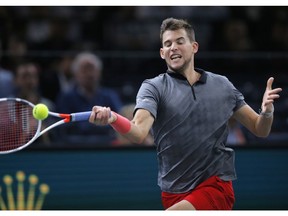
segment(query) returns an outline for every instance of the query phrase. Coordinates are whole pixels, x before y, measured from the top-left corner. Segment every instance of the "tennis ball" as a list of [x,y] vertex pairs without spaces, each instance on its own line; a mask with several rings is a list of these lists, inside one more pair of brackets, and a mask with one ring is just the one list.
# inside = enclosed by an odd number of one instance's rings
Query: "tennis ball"
[[33,111],[33,115],[35,119],[39,120],[43,120],[47,118],[48,116],[48,111],[49,113],[48,107],[44,104],[38,104],[34,106]]

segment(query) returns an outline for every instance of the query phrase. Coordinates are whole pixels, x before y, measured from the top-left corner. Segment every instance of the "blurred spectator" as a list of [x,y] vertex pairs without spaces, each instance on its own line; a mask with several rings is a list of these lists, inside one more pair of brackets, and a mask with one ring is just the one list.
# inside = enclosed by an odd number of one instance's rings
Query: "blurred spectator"
[[45,103],[51,111],[55,109],[53,102],[42,96],[40,91],[39,90],[39,80],[40,70],[35,63],[30,62],[32,63],[23,63],[18,65],[16,69],[15,80],[15,85],[14,96],[17,97],[28,100],[34,104],[41,103]]
[[[153,77],[158,70],[165,70],[166,65],[158,60],[158,51],[160,43],[158,39],[159,23],[165,17],[170,16],[193,20],[194,27],[199,32],[197,40],[201,42],[197,63],[198,66],[207,65],[209,70],[220,71],[223,75],[227,75],[238,86],[246,85],[247,80],[243,72],[249,75],[251,94],[248,92],[245,96],[250,104],[255,104],[255,108],[258,109],[258,89],[262,89],[261,85],[270,73],[285,78],[281,79],[275,77],[275,81],[281,81],[287,87],[286,77],[288,61],[286,53],[288,46],[287,34],[288,30],[288,6],[282,6],[83,6],[79,7],[71,6],[0,6],[0,53],[1,57],[0,82],[0,96],[11,94],[11,80],[16,66],[24,60],[28,58],[39,65],[43,69],[40,74],[41,82],[40,89],[43,96],[54,101],[62,89],[62,83],[64,79],[64,86],[74,80],[69,71],[71,60],[69,56],[80,50],[97,50],[102,56],[109,74],[105,73],[103,77],[103,85],[112,86],[120,90],[122,98],[126,104],[136,96],[135,90],[145,78]],[[287,104],[280,102],[275,115],[275,126],[272,132],[276,131],[280,132],[287,131],[288,123],[282,119],[287,119]],[[126,73],[118,73],[119,69]]]
[[214,41],[211,48],[217,51],[230,52],[228,53],[229,57],[229,64],[227,64],[227,57],[222,58],[218,61],[219,67],[217,70],[224,72],[229,72],[229,77],[233,76],[230,72],[241,74],[241,72],[249,70],[250,71],[255,70],[259,70],[259,65],[254,63],[251,59],[246,57],[245,53],[252,51],[255,49],[253,41],[252,41],[249,27],[245,21],[246,20],[238,19],[230,19],[220,25],[222,26],[221,31],[215,29],[216,32],[220,32],[220,34],[215,34],[219,41]]
[[[54,67],[50,71],[48,70],[41,74],[41,78],[40,80],[41,84],[40,86],[42,94],[46,97],[53,101],[56,101],[57,97],[60,93],[64,93],[67,92],[73,87],[74,83],[74,79],[72,71],[71,72],[72,57],[68,56],[63,56],[56,62]],[[53,85],[50,84],[53,83]]]
[[275,51],[287,51],[288,49],[288,18],[285,20],[278,20],[273,23],[271,31],[271,43],[268,44],[269,49]]
[[0,67],[0,98],[4,97],[8,97],[13,91],[13,74],[12,72]]
[[[133,118],[133,114],[135,106],[134,102],[123,106],[121,110],[120,109],[119,114],[125,117],[131,121]],[[116,139],[112,142],[113,146],[125,146],[132,145],[134,144],[119,133],[117,133],[117,135]],[[150,132],[141,145],[150,146],[154,145],[154,139],[151,133]],[[139,146],[139,144],[136,145]]]
[[[157,47],[159,43],[157,31],[158,29],[158,25],[157,20],[149,19],[140,19],[137,12],[137,7],[127,6],[123,7],[118,7],[114,14],[106,20],[106,24],[103,29],[104,37],[110,41],[107,45],[105,42],[106,48],[110,49],[114,49],[116,47],[120,50],[152,50]],[[125,25],[122,24],[125,23]],[[149,43],[146,42],[149,41]]]
[[[55,107],[54,103],[50,100],[42,96],[40,91],[39,90],[39,75],[40,71],[36,64],[32,62],[28,62],[30,63],[23,63],[17,66],[16,70],[15,79],[15,87],[14,92],[11,96],[11,97],[15,97],[27,100],[34,104],[42,103],[46,105],[50,111],[54,111]],[[43,134],[39,139],[43,145],[50,145],[50,140],[54,134],[50,132],[49,133]],[[45,127],[46,121],[49,125],[48,120],[44,120],[42,126]]]
[[16,66],[20,64],[25,61],[27,54],[27,45],[24,39],[15,34],[11,34],[11,35],[7,44],[7,52],[9,55],[9,57],[5,63],[6,63],[7,67],[14,71]]
[[[65,93],[61,93],[57,99],[57,111],[63,113],[71,113],[85,111],[90,111],[94,105],[107,106],[118,113],[122,106],[122,102],[117,92],[111,89],[101,86],[102,67],[102,62],[95,54],[84,52],[77,55],[72,64],[72,69],[75,79],[75,86],[69,91]],[[69,143],[80,144],[82,146],[94,144],[105,145],[115,139],[115,131],[109,126],[96,126],[88,122],[78,122],[63,126],[63,130],[61,133],[62,140]]]
[[240,19],[231,19],[222,24],[223,25],[221,35],[219,36],[220,42],[214,44],[214,49],[218,50],[219,51],[225,50],[226,51],[249,51],[253,49],[253,43],[250,37],[250,32],[249,28],[247,24],[244,20]]

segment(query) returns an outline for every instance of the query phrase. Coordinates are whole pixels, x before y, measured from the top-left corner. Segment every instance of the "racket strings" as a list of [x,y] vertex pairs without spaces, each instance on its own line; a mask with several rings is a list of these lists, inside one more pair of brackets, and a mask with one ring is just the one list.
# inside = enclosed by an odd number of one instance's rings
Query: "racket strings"
[[7,151],[15,149],[20,147],[24,145],[30,141],[35,135],[37,131],[38,122],[33,116],[32,111],[32,107],[25,103],[17,101],[2,101],[0,104],[0,151]]

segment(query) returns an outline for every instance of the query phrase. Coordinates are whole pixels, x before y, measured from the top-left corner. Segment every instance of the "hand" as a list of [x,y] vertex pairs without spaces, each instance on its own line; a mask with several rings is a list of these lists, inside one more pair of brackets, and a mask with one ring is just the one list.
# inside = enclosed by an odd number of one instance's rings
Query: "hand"
[[273,112],[274,108],[273,106],[274,100],[280,97],[280,96],[281,95],[277,94],[283,90],[280,88],[272,89],[272,86],[274,79],[273,77],[270,77],[267,82],[267,84],[265,92],[263,96],[263,98],[261,108],[263,113],[266,113]]
[[115,121],[117,117],[115,116],[109,107],[95,106],[92,109],[91,116],[90,114],[89,122],[98,125],[107,125]]

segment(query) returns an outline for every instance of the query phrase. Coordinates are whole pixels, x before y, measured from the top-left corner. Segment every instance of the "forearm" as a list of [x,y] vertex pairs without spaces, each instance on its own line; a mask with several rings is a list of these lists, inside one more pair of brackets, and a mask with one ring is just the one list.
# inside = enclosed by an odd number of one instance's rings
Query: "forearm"
[[132,143],[139,144],[143,143],[144,140],[147,135],[146,136],[142,134],[142,133],[139,129],[135,124],[131,122],[131,129],[128,133],[124,134],[122,134],[125,138],[131,141]]
[[267,114],[260,113],[258,117],[255,125],[256,135],[260,137],[267,137],[270,133],[273,121],[273,112]]
[[138,144],[142,143],[146,136],[147,136],[148,132],[146,133],[147,130],[144,127],[143,129],[143,125],[135,125],[137,124],[133,121],[130,121],[126,118],[114,112],[112,112],[113,121],[109,124],[114,128],[115,131],[119,133],[127,139],[134,143],[138,143]]

